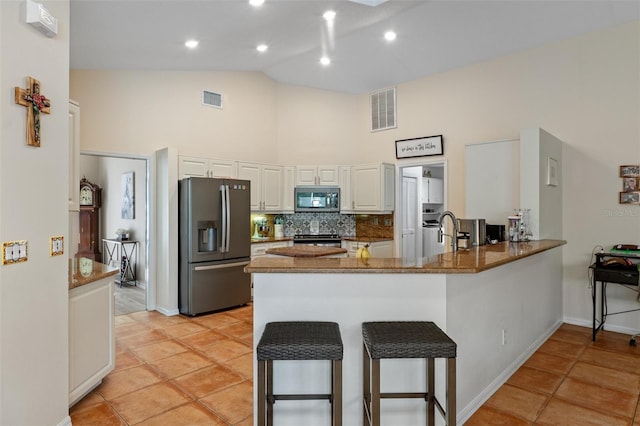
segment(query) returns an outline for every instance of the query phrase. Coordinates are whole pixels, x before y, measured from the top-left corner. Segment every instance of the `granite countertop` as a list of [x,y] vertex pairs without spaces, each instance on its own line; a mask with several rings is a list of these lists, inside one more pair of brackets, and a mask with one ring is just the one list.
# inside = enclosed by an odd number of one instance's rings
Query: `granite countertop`
[[116,274],[119,272],[119,268],[114,267],[94,261],[92,261],[93,266],[91,274],[87,276],[81,275],[78,263],[78,259],[74,258],[69,261],[69,290],[85,285]]
[[266,250],[265,254],[293,257],[307,257],[305,258],[327,256],[347,253],[346,249],[335,247],[318,246],[298,245],[298,246],[274,248]]
[[330,258],[322,257],[318,258],[300,257],[259,257],[255,259],[245,268],[245,272],[256,273],[427,273],[450,274],[476,273],[499,266],[564,245],[567,241],[561,240],[541,240],[517,243],[503,242],[493,245],[485,245],[453,253],[449,252],[426,258],[403,259],[399,258],[370,258],[365,261],[355,258]]
[[268,237],[264,238],[251,238],[251,242],[252,244],[257,243],[265,243],[274,242],[287,241],[291,241],[294,239],[291,237],[282,237],[278,238],[274,237]]
[[385,241],[393,241],[393,238],[381,237],[365,237],[351,236],[349,237],[342,237],[343,242],[344,241],[351,241],[367,243],[371,243]]

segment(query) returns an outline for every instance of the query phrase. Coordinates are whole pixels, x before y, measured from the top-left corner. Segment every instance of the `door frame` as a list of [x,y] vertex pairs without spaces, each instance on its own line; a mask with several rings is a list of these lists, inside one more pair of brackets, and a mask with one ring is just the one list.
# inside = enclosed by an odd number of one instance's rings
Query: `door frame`
[[[440,159],[438,160],[428,160],[416,161],[409,163],[396,164],[396,198],[395,202],[396,208],[394,214],[394,222],[396,225],[394,231],[394,241],[396,257],[403,258],[402,247],[403,212],[404,206],[404,201],[402,195],[402,182],[403,172],[405,168],[428,166],[434,166],[443,167],[444,193],[443,211],[448,210],[448,163],[447,159]],[[422,234],[420,231],[420,236],[416,238],[422,240]],[[421,205],[420,200],[417,204]],[[419,184],[418,188],[422,188]],[[421,218],[418,220],[421,222]]]
[[129,154],[99,151],[80,150],[80,155],[86,155],[109,158],[136,160],[141,160],[145,161],[146,167],[145,166],[146,174],[145,178],[146,192],[147,196],[145,200],[145,238],[143,243],[145,246],[145,260],[146,262],[145,275],[147,279],[145,291],[145,303],[147,311],[155,310],[156,301],[155,252],[153,241],[156,236],[150,231],[155,229],[155,209],[151,209],[150,206],[155,205],[155,166],[154,157],[149,155]]

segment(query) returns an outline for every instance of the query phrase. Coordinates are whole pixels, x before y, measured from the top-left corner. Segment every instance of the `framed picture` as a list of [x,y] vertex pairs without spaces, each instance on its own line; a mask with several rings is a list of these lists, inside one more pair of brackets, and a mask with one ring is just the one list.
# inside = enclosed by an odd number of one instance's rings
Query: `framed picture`
[[639,190],[638,185],[640,178],[634,177],[624,177],[623,180],[623,192],[634,192]]
[[620,192],[619,195],[619,203],[622,204],[640,204],[640,192]]
[[121,209],[121,219],[135,219],[135,211],[134,184],[134,172],[127,172],[123,174],[121,180],[121,198],[122,202]]
[[432,136],[399,140],[395,140],[396,146],[396,159],[428,156],[443,155],[443,139],[442,135]]
[[640,175],[640,165],[624,165],[620,166],[620,177],[639,177]]
[[547,164],[547,180],[546,184],[549,186],[558,186],[558,167],[557,160],[551,157],[548,157]]

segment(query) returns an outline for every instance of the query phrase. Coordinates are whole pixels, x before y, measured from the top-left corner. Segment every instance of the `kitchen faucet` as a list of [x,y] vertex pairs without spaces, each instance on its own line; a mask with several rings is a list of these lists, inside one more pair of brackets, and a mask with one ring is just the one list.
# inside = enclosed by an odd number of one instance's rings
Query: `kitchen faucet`
[[[440,216],[439,220],[438,241],[441,244],[444,240],[444,236],[449,236],[451,239],[451,243],[452,251],[455,252],[457,251],[457,241],[458,227],[457,220],[454,214],[450,211],[444,211]],[[453,225],[453,229],[452,236],[444,233],[443,221],[446,216],[450,217]]]

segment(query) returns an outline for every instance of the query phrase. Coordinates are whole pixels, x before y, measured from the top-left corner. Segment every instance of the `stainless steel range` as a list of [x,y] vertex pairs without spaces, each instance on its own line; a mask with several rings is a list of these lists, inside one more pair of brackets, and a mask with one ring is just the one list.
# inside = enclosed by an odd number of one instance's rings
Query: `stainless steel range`
[[296,234],[293,239],[294,245],[310,245],[330,247],[341,247],[341,237],[336,234]]

